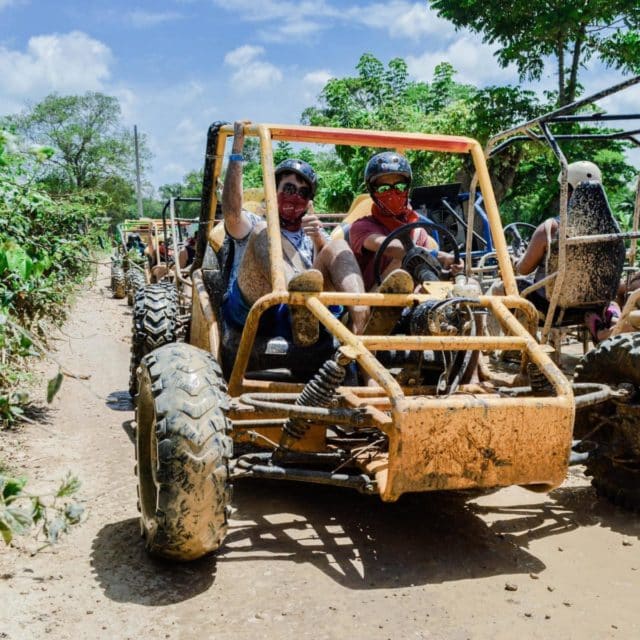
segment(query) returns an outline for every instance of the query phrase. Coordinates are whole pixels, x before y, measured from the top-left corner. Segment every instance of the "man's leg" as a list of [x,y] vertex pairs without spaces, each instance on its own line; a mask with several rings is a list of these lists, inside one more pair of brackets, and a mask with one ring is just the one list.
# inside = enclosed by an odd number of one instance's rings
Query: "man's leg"
[[[321,272],[325,281],[325,289],[358,294],[365,293],[365,288],[359,266],[349,245],[343,240],[332,240],[322,249],[316,258],[313,266]],[[366,324],[369,312],[367,306],[359,305],[353,305],[348,308],[354,332],[361,333]]]

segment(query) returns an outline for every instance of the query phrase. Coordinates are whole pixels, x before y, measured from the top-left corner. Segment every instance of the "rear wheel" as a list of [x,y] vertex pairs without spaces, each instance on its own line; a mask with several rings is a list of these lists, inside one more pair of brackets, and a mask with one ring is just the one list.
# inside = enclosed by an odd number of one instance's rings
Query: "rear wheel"
[[228,434],[230,427],[225,415],[228,405],[226,388],[219,365],[210,354],[187,344],[177,343],[164,346],[143,358],[139,374],[140,389],[136,411],[136,449],[139,507],[141,518],[141,528],[149,553],[177,560],[194,560],[219,548],[226,534],[230,492],[228,481],[228,462],[232,454],[232,442]]
[[177,292],[174,285],[166,284],[152,284],[144,287],[139,291],[135,299],[133,317],[129,389],[131,396],[135,396],[137,389],[137,369],[143,357],[160,346],[177,341],[178,333],[178,305]]
[[121,299],[125,297],[126,293],[125,276],[123,268],[119,265],[112,266],[111,277],[111,282],[113,297],[117,299]]
[[576,435],[597,444],[596,448],[589,457],[586,463],[587,474],[593,477],[592,483],[598,492],[616,504],[629,509],[640,510],[640,332],[619,335],[604,341],[584,357],[576,369],[575,378],[576,382],[596,382],[614,385],[624,385],[631,394],[622,400],[613,400],[601,405],[579,411],[576,416]]
[[127,302],[129,306],[133,306],[136,294],[139,289],[145,285],[144,275],[141,272],[134,268],[130,268],[127,272],[126,276],[127,292]]

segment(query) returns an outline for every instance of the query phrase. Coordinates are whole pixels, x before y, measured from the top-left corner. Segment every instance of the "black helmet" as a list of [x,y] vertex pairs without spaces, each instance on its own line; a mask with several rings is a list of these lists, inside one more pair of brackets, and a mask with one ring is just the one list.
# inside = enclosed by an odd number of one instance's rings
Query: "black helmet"
[[295,158],[285,160],[278,164],[275,169],[276,185],[278,182],[278,178],[281,174],[290,173],[296,174],[308,183],[311,189],[311,198],[314,198],[317,188],[318,182],[316,172],[308,162]]
[[393,151],[386,151],[374,155],[368,162],[366,166],[364,176],[366,185],[369,191],[372,192],[372,184],[378,177],[388,174],[399,174],[407,178],[410,184],[412,180],[412,172],[411,167],[407,159],[402,155]]

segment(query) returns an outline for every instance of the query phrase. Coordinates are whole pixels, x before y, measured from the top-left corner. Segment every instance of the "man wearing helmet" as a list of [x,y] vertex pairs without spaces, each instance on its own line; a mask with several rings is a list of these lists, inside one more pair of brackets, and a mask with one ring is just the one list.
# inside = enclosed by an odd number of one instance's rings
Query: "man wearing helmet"
[[[285,278],[290,290],[315,291],[326,289],[356,293],[364,292],[362,277],[352,252],[344,240],[329,241],[322,228],[322,224],[313,211],[312,201],[317,188],[317,176],[310,164],[298,159],[288,159],[275,168],[276,190],[284,259]],[[242,208],[242,152],[244,144],[244,123],[236,121],[231,155],[222,193],[222,208],[226,232],[234,246],[233,259],[227,292],[223,302],[223,314],[228,323],[241,327],[251,306],[260,298],[272,291],[269,260],[269,244],[265,220],[259,216]],[[366,321],[367,308],[355,306],[349,309],[354,329],[360,331]],[[291,309],[295,323],[295,314],[304,319],[306,310],[296,307]],[[314,328],[309,331],[311,336],[316,335],[318,323],[311,318]]]
[[[374,257],[377,250],[392,231],[406,224],[420,221],[419,217],[409,204],[409,191],[412,180],[412,170],[406,158],[399,153],[388,151],[374,155],[369,161],[365,169],[365,183],[373,201],[371,214],[354,222],[349,230],[349,240],[363,275],[365,286],[368,291],[375,287]],[[462,263],[455,264],[453,255],[440,251],[434,239],[430,237],[424,229],[417,229],[412,232],[415,245],[431,250],[443,267],[457,274],[463,267]],[[400,240],[393,240],[387,248],[380,263],[380,270],[383,278],[401,267],[402,260],[405,254],[405,250]]]

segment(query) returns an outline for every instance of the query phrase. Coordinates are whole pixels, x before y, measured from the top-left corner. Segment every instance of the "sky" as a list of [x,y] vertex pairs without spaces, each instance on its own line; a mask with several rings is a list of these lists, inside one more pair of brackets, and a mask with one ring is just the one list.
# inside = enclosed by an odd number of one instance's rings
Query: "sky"
[[[305,0],[298,2],[279,0],[0,0],[0,116],[18,112],[53,92],[65,95],[99,91],[119,98],[124,124],[145,134],[153,157],[145,178],[154,186],[181,181],[188,172],[203,166],[207,127],[214,121],[252,120],[256,122],[299,123],[304,108],[317,104],[317,96],[329,78],[355,75],[355,67],[362,53],[371,53],[386,65],[395,56],[406,59],[411,79],[430,81],[436,64],[448,60],[457,71],[456,80],[482,86],[493,84],[519,84],[515,68],[500,69],[494,58],[492,48],[482,43],[481,38],[440,19],[423,0]],[[606,70],[595,61],[582,77],[588,93],[623,80],[618,72]],[[640,98],[638,88],[602,105],[636,111]],[[552,67],[534,88],[538,93],[556,86]]]

